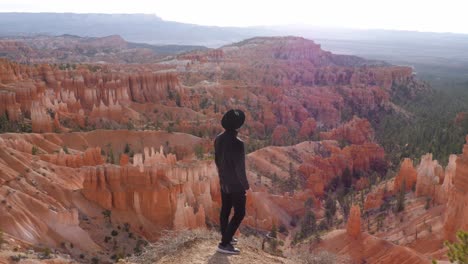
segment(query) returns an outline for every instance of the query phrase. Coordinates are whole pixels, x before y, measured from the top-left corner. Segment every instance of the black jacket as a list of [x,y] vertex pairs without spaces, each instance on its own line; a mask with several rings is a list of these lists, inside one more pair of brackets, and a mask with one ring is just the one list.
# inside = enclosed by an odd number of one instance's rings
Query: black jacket
[[237,131],[233,130],[227,130],[217,136],[214,142],[215,154],[215,161],[218,171],[222,190],[226,193],[242,192],[249,189],[249,184],[246,175],[244,142],[237,137]]

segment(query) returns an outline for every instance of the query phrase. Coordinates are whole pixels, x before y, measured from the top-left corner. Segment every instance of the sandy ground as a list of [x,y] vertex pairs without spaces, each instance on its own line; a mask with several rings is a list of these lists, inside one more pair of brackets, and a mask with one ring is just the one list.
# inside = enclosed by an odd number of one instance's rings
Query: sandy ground
[[228,255],[216,252],[217,241],[213,240],[203,240],[195,244],[191,247],[182,251],[175,256],[166,256],[155,263],[162,264],[206,264],[204,263],[213,264],[271,264],[278,263],[291,264],[295,262],[284,258],[273,256],[257,248],[247,245],[243,245],[241,240],[237,247],[241,250],[241,254],[237,255]]

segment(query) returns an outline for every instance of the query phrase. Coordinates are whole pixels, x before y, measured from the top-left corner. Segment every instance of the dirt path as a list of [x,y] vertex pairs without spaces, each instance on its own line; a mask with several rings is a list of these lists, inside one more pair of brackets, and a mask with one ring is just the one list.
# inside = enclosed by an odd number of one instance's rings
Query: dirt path
[[156,263],[160,264],[232,264],[292,264],[296,262],[284,258],[273,256],[265,252],[260,249],[239,243],[238,247],[241,251],[241,255],[227,255],[216,252],[217,241],[212,240],[204,240],[181,252],[175,256],[164,257]]

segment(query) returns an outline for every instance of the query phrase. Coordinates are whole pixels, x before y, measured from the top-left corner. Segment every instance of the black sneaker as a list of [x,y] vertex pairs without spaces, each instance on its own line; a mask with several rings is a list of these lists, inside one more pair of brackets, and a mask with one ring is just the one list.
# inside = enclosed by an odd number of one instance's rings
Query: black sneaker
[[217,253],[218,252],[225,254],[230,254],[235,255],[240,254],[240,250],[234,247],[230,244],[228,244],[224,246],[220,244],[219,244],[217,249]]
[[238,239],[233,237],[230,243],[232,245],[237,245],[238,243]]

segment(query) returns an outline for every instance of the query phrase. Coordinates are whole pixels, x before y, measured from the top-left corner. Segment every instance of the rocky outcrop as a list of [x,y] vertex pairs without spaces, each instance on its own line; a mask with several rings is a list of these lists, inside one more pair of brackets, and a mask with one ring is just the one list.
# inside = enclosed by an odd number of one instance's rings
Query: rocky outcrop
[[127,166],[123,167],[111,166],[90,167],[84,171],[83,195],[88,199],[95,202],[104,208],[116,212],[131,212],[136,217],[129,219],[131,226],[144,226],[146,236],[153,237],[160,231],[164,229],[179,229],[201,227],[205,227],[205,214],[213,218],[214,207],[212,195],[219,188],[214,180],[216,171],[213,166],[205,163],[200,165],[194,164],[188,167],[145,166],[142,172],[139,167]]
[[90,117],[96,119],[103,118],[116,121],[116,122],[120,122],[122,120],[123,116],[123,111],[122,106],[118,103],[120,102],[114,103],[112,99],[110,102],[109,106],[107,106],[101,101],[99,105],[97,106],[93,106],[92,110],[90,114]]
[[432,154],[427,154],[421,157],[421,161],[417,169],[417,173],[416,196],[426,196],[435,197],[436,189],[443,183],[444,179],[444,171],[441,165],[439,165],[437,160],[432,160]]
[[62,147],[57,154],[47,154],[39,156],[42,160],[61,166],[65,166],[73,168],[78,168],[84,166],[95,166],[100,165],[104,163],[104,161],[101,155],[101,148],[98,147],[94,148],[89,148],[82,153],[74,154],[68,154],[64,152]]
[[53,130],[52,117],[46,112],[45,108],[41,107],[38,102],[34,102],[31,107],[31,111],[32,131],[36,133],[52,132]]
[[330,140],[331,139],[339,141],[344,141],[351,144],[362,144],[366,142],[372,142],[374,138],[374,132],[371,125],[367,119],[362,119],[354,116],[352,120],[345,124],[328,132],[321,132],[320,135],[321,138]]
[[317,122],[312,118],[307,118],[302,124],[302,125],[298,133],[298,136],[303,139],[309,139],[317,128]]
[[402,163],[400,167],[400,169],[396,177],[395,176],[394,186],[393,190],[397,191],[401,190],[404,182],[406,192],[412,190],[414,186],[415,187],[416,187],[417,177],[418,174],[415,168],[414,168],[412,160],[408,158],[405,158]]
[[320,196],[324,194],[325,187],[334,177],[338,177],[342,175],[343,171],[347,168],[351,171],[368,171],[371,167],[371,165],[384,161],[384,151],[379,145],[372,143],[367,143],[360,145],[353,145],[340,149],[339,147],[329,142],[323,145],[323,151],[330,154],[326,157],[312,156],[304,158],[304,162],[299,167],[297,171],[305,177],[307,183],[307,187],[314,191],[313,193]]
[[22,113],[20,108],[20,104],[16,102],[15,95],[15,93],[9,91],[1,90],[0,91],[0,116],[2,116],[6,115],[10,121],[18,121],[21,117]]
[[364,205],[364,210],[378,209],[383,203],[384,195],[384,191],[379,189],[377,190],[376,190],[367,194],[366,197]]
[[0,220],[0,228],[5,232],[16,238],[31,244],[46,246],[50,248],[58,248],[62,242],[73,243],[77,249],[93,253],[101,249],[87,232],[79,224],[79,212],[73,205],[72,196],[73,190],[79,189],[81,185],[81,179],[74,169],[55,165],[41,160],[36,156],[31,154],[32,145],[37,143],[38,152],[43,152],[57,145],[40,136],[32,134],[19,137],[14,134],[0,136],[0,143],[0,195]]
[[466,139],[467,143],[464,145],[462,154],[457,157],[456,164],[455,174],[453,177],[453,188],[450,188],[450,192],[448,195],[447,210],[444,223],[445,238],[454,241],[458,230],[464,230],[468,229],[468,194],[467,196],[468,190],[468,135]]
[[353,205],[350,210],[349,216],[347,224],[347,233],[350,237],[355,238],[359,238],[359,237],[361,233],[361,216],[360,207],[357,205]]
[[[158,73],[144,70],[132,71],[96,71],[82,67],[64,70],[48,65],[29,66],[21,65],[4,60],[0,60],[0,100],[2,104],[0,108],[0,115],[6,114],[10,121],[17,121],[23,116],[31,119],[33,132],[50,132],[56,130],[64,130],[61,124],[65,123],[73,128],[94,125],[100,128],[100,124],[111,120],[115,124],[127,125],[130,119],[136,121],[140,118],[139,113],[126,108],[131,102],[146,103],[163,103],[173,106],[180,106],[183,92],[179,84],[177,75],[172,72]],[[90,119],[87,121],[86,116]]]
[[344,230],[335,230],[322,237],[322,242],[312,250],[324,250],[349,259],[345,263],[374,263],[391,264],[395,263],[416,264],[429,264],[431,263],[430,259],[414,250],[404,246],[398,245],[386,240],[363,232],[358,238],[353,238]]

